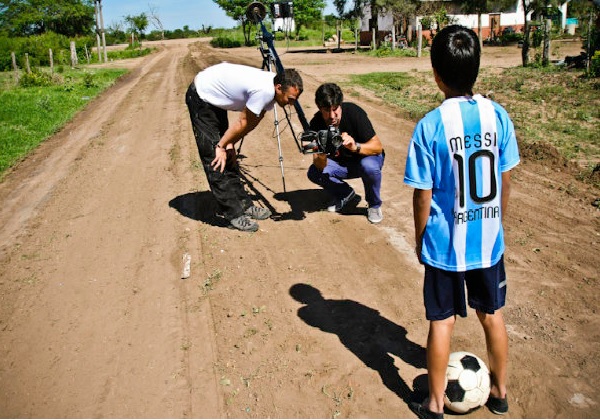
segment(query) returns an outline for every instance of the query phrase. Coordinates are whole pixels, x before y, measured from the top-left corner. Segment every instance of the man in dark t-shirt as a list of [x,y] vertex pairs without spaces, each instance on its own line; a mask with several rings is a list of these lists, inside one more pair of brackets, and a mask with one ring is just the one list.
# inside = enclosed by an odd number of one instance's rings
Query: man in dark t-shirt
[[382,203],[380,192],[382,176],[382,171],[385,155],[382,144],[373,127],[365,111],[356,104],[349,102],[343,102],[343,94],[339,86],[333,83],[325,83],[318,88],[315,95],[315,101],[319,110],[310,121],[310,129],[314,131],[326,130],[333,126],[339,129],[343,142],[337,153],[328,155],[323,153],[314,154],[313,163],[308,170],[307,176],[313,182],[319,185],[332,196],[332,204],[328,207],[328,211],[335,212],[341,212],[346,208],[359,203],[361,198],[348,183],[343,180],[348,179],[361,178],[363,182],[366,200],[368,205],[367,216],[370,223],[380,223],[383,219],[381,207]]

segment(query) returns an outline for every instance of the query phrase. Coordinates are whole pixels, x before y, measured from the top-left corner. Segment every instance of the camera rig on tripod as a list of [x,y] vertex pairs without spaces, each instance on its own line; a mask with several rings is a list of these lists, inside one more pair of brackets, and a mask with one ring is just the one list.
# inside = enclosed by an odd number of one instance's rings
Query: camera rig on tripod
[[[296,134],[291,121],[290,115],[285,107],[284,109],[285,115],[293,137],[299,151],[304,154],[324,153],[330,156],[337,156],[342,143],[341,136],[338,130],[333,126],[326,130],[316,131],[311,131],[303,110],[298,100],[294,101],[294,107],[299,120],[302,126],[303,132],[299,138]],[[283,72],[284,68],[275,48],[274,43],[274,35],[266,29],[263,21],[266,16],[266,8],[261,2],[253,2],[248,5],[246,15],[249,20],[259,26],[256,37],[259,42],[259,49],[263,58],[262,69],[269,71]],[[280,138],[279,123],[277,115],[277,107],[274,107],[276,136],[278,141],[279,157],[284,189],[285,192],[285,183],[283,161]]]

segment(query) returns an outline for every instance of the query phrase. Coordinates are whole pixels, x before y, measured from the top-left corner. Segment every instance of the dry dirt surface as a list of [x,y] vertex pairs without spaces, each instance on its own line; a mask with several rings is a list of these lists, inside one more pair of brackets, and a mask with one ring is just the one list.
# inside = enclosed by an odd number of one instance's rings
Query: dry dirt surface
[[[422,270],[413,253],[412,190],[402,183],[407,145],[415,123],[401,119],[393,109],[368,95],[346,95],[366,109],[387,151],[382,190],[385,219],[380,225],[368,224],[364,199],[351,214],[333,214],[323,210],[327,199],[305,176],[312,158],[299,152],[280,108],[282,172],[272,113],[242,143],[240,163],[244,178],[257,203],[274,211],[255,234],[233,231],[214,215],[215,206],[200,165],[183,96],[196,71],[223,60],[261,67],[262,57],[257,49],[214,50],[203,40],[156,43],[158,52],[144,58],[109,65],[130,67],[132,72],[101,96],[3,179],[0,193],[0,417],[29,418],[415,418],[406,404],[412,392],[422,393],[426,387],[425,348],[427,328],[421,294]],[[508,301],[505,313],[510,339],[509,418],[600,418],[600,324],[599,320],[600,212],[591,203],[600,194],[576,180],[563,164],[524,158],[514,173],[514,190],[506,222],[507,243]],[[306,88],[300,101],[308,117],[315,113],[314,90],[324,81],[343,82],[350,72],[428,70],[428,57],[372,59],[352,54],[299,53],[279,51],[284,66],[300,69]],[[457,322],[452,350],[466,350],[485,358],[484,337],[473,311]],[[510,66],[520,63],[520,49],[484,49],[483,65]],[[448,414],[448,418],[494,418],[485,407],[464,416]],[[182,280],[183,256],[191,255],[191,276]],[[351,181],[362,196],[362,184]]]

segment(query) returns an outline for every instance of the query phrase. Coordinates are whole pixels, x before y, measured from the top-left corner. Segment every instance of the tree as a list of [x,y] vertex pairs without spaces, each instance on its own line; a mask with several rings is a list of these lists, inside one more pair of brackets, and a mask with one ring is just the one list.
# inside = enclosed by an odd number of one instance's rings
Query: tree
[[382,4],[382,8],[384,12],[390,12],[392,15],[395,28],[400,23],[400,33],[407,36],[408,39],[412,35],[407,33],[410,20],[416,16],[419,4],[419,0],[385,0]]
[[95,9],[92,0],[0,0],[0,32],[10,36],[22,36],[37,35],[52,32],[70,37],[81,35],[91,35],[95,24]]
[[149,14],[150,12],[149,18],[152,23],[161,33],[161,39],[165,39],[164,31],[164,27],[160,18],[158,14],[157,9],[155,6],[149,4]]
[[293,4],[294,6],[293,10],[294,16],[296,34],[296,38],[298,38],[299,32],[302,26],[308,26],[311,22],[320,21],[322,16],[322,11],[325,6],[325,0],[294,0]]
[[[550,9],[558,4],[558,0],[519,0],[523,8],[525,25],[524,26],[524,36],[522,52],[522,61],[523,67],[529,66],[529,51],[531,44],[531,23],[528,19],[529,14],[536,15],[540,18],[548,15]],[[549,62],[549,36],[550,38],[549,28],[546,22],[543,38],[543,42],[544,46],[543,51],[543,61],[545,64]]]
[[134,36],[138,34],[138,39],[140,42],[140,48],[141,46],[141,38],[143,35],[149,24],[147,15],[144,12],[139,15],[135,16],[128,15],[124,18],[126,23],[129,24],[131,30]]
[[537,1],[533,0],[520,0],[522,5],[524,16],[524,36],[522,50],[521,52],[522,56],[522,63],[523,67],[527,67],[529,63],[529,52],[531,41],[530,35],[531,29],[531,24],[528,19],[528,15],[534,11],[537,7]]
[[213,0],[219,7],[225,11],[228,16],[235,20],[240,22],[243,32],[245,40],[245,45],[251,45],[250,38],[250,32],[252,28],[252,23],[248,20],[247,15],[247,6],[251,3],[247,0]]
[[480,46],[481,48],[483,45],[483,41],[481,32],[482,22],[482,14],[489,12],[489,0],[462,0],[462,8],[465,13],[470,14],[477,14],[478,18],[478,35]]
[[483,46],[482,31],[482,15],[491,12],[499,12],[504,10],[507,8],[515,6],[515,0],[461,0],[461,7],[464,13],[469,14],[477,14],[478,18],[478,37],[480,42],[480,46]]
[[[369,31],[373,31],[378,32],[378,17],[380,12],[384,12],[384,8],[387,3],[389,3],[389,0],[354,0],[354,8],[345,16],[352,17],[363,17],[364,15],[363,11],[367,5],[369,6],[370,12],[369,27]],[[336,9],[341,16],[347,5],[347,0],[334,0],[334,2]]]

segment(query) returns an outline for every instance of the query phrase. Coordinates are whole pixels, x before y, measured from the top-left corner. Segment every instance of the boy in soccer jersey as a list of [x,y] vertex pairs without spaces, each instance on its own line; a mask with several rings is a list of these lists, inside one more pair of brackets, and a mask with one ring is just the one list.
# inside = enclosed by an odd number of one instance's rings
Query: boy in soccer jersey
[[[187,90],[186,101],[200,158],[212,193],[224,218],[229,221],[230,227],[243,231],[253,232],[258,230],[258,224],[254,220],[264,220],[271,216],[270,209],[253,205],[253,204],[241,181],[234,144],[257,127],[267,111],[271,110],[277,104],[282,107],[295,104],[303,90],[303,82],[299,73],[294,69],[287,69],[277,74],[246,66],[224,62],[206,68],[197,74]],[[228,111],[239,111],[239,119],[230,125],[228,119]]]
[[501,309],[505,305],[506,283],[503,256],[505,247],[503,235],[502,219],[507,207],[510,188],[510,171],[520,160],[513,124],[505,110],[498,104],[480,95],[473,95],[472,89],[478,75],[481,53],[477,35],[471,30],[455,24],[440,31],[434,38],[431,49],[431,60],[436,83],[445,96],[444,102],[424,117],[416,126],[409,147],[404,182],[414,188],[413,205],[417,256],[425,268],[423,292],[426,316],[430,322],[427,349],[429,398],[421,403],[412,402],[409,407],[420,418],[443,418],[444,406],[445,377],[450,351],[451,336],[457,316],[467,316],[465,285],[468,291],[468,305],[475,310],[484,330],[491,376],[491,393],[486,405],[494,414],[505,414],[508,410],[506,395],[506,377],[508,353],[508,339]]

